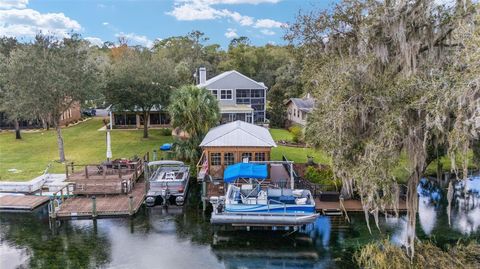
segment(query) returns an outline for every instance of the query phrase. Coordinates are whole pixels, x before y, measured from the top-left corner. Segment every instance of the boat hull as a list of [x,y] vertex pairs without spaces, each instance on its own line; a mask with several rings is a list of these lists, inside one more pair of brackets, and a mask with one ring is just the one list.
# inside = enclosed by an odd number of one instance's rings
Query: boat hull
[[319,214],[316,213],[312,214],[303,214],[299,215],[287,214],[264,214],[242,213],[237,213],[233,214],[227,213],[223,213],[219,214],[213,214],[210,221],[212,224],[223,225],[251,226],[299,226],[309,224],[315,221]]
[[245,205],[246,204],[237,205],[227,204],[225,208],[225,212],[230,213],[274,213],[297,214],[304,214],[315,213],[315,205],[273,205],[272,204],[268,205],[257,205],[259,204]]

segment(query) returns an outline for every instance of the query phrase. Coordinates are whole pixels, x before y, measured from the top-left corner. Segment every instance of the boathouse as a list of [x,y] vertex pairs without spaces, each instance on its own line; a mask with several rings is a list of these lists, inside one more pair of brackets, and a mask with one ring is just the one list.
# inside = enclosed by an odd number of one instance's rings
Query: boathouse
[[223,173],[226,167],[236,163],[248,161],[257,161],[261,162],[270,160],[272,147],[277,147],[268,129],[260,126],[242,121],[238,120],[233,122],[228,123],[212,128],[207,134],[199,146],[202,148],[202,155],[198,164],[198,179],[203,180],[205,176],[209,176],[213,179],[219,179],[223,178]]

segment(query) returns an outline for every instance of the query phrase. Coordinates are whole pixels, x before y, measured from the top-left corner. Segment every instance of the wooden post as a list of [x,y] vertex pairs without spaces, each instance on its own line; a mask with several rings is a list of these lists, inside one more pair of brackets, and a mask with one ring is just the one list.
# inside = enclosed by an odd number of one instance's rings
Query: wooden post
[[94,196],[92,196],[92,218],[96,218],[97,216],[96,200],[96,197]]
[[131,217],[134,213],[133,202],[133,195],[130,195],[129,198],[129,214]]
[[74,164],[75,163],[71,162],[71,172],[74,173]]
[[65,167],[66,179],[69,179],[68,166],[69,165],[65,165]]
[[55,213],[54,212],[54,206],[53,199],[54,198],[50,197],[49,205],[48,206],[49,216],[50,218],[54,218]]
[[107,169],[106,165],[102,165],[103,170],[102,168],[103,172],[103,178],[105,181],[106,175],[106,169]]
[[206,205],[208,197],[207,196],[207,189],[206,182],[205,178],[202,182],[202,207],[203,211],[206,211]]
[[88,172],[88,167],[89,166],[85,165],[85,171],[86,179],[89,179]]
[[119,179],[122,179],[122,175],[121,170],[122,169],[120,165],[121,164],[118,165],[119,169],[118,168],[119,175]]
[[[61,200],[63,204],[64,201],[64,197],[63,188],[60,190],[61,194]],[[68,188],[68,185],[67,186]]]
[[153,161],[156,161],[157,159],[157,151],[155,148],[153,151]]

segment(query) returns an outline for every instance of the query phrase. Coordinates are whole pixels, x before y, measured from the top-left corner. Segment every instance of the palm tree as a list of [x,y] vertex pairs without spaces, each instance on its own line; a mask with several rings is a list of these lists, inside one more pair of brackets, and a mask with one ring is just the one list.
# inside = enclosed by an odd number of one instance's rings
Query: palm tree
[[184,85],[172,94],[170,104],[168,108],[172,121],[172,127],[180,129],[188,133],[188,137],[186,141],[177,140],[175,150],[178,158],[194,163],[199,158],[199,150],[198,145],[210,128],[214,126],[219,122],[220,114],[218,103],[215,97],[204,88],[199,88],[193,85]]

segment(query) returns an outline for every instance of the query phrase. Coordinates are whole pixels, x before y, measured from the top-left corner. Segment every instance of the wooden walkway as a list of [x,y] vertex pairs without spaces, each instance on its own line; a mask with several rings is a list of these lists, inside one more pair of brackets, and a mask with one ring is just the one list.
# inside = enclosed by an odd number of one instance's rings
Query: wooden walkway
[[[320,201],[319,198],[315,198],[315,203],[316,210],[317,212],[334,211],[342,211],[340,204],[340,202],[332,202]],[[363,212],[363,208],[360,200],[345,200],[343,203],[346,211],[349,212]],[[399,211],[405,211],[407,210],[406,203],[404,200],[400,200],[399,207]],[[393,211],[393,208],[387,208],[387,211]]]
[[29,211],[34,209],[48,202],[50,197],[46,196],[26,195],[5,195],[0,197],[0,210],[22,210]]
[[[119,216],[124,216],[136,213],[142,204],[145,198],[145,183],[141,182],[137,182],[132,192],[127,195],[123,194],[115,195],[111,195],[104,197],[96,197],[96,208],[98,217]],[[73,197],[65,200],[65,201],[56,212],[56,217],[61,218],[79,217],[92,218],[93,205],[92,198],[84,197]],[[133,196],[132,210],[130,210],[130,200],[129,196]]]

